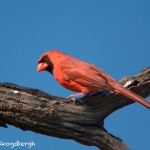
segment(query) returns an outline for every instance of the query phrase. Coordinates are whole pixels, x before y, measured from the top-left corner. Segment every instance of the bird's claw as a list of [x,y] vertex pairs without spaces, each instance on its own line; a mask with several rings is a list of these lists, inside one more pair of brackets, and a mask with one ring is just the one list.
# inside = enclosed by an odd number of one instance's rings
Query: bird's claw
[[74,102],[76,102],[76,98],[75,100],[74,95],[71,95],[66,98],[69,99],[73,101]]

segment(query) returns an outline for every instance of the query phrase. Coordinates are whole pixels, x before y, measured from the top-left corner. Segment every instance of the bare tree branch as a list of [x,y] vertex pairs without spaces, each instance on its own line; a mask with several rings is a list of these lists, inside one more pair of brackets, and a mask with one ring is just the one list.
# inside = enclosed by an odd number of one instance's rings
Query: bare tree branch
[[[82,100],[75,104],[65,99],[59,97],[53,96],[36,89],[27,88],[13,84],[9,83],[0,83],[0,126],[7,127],[6,123],[7,124],[13,125],[24,130],[28,130],[40,133],[45,135],[68,139],[72,139],[80,143],[91,146],[96,146],[103,150],[129,150],[129,148],[118,138],[110,134],[104,129],[103,124],[105,118],[113,112],[134,102],[119,94],[114,94],[107,96],[97,95],[90,97],[86,97],[82,98]],[[150,95],[150,68],[147,68],[139,74],[135,76],[123,78],[120,83],[127,86],[131,90],[140,95],[146,97]]]

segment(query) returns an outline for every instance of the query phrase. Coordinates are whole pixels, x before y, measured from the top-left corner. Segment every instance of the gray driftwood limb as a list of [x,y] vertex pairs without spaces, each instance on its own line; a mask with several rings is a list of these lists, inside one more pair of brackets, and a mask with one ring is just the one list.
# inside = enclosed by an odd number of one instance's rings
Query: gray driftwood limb
[[[59,97],[53,96],[36,89],[33,89],[20,86],[14,84],[1,82],[0,85],[0,126],[5,127],[9,124],[22,129],[23,130],[28,130],[50,136],[68,139],[72,139],[82,144],[92,146],[96,146],[102,150],[129,150],[129,148],[118,138],[110,134],[104,129],[103,124],[104,119],[113,112],[134,102],[119,94],[113,94],[109,96],[105,96],[99,95],[91,97],[86,97],[82,99],[82,101],[75,104],[65,99]],[[141,72],[141,73],[135,76],[126,77],[121,80],[120,83],[127,86],[127,88],[144,97],[150,96],[150,67]]]

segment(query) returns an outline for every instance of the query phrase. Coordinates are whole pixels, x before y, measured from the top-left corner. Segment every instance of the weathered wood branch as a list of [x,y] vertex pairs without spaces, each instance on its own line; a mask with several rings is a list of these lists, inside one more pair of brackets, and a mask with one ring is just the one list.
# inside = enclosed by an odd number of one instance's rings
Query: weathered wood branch
[[[84,100],[75,104],[70,102],[66,99],[50,95],[39,90],[35,89],[27,88],[13,84],[9,83],[0,83],[0,125],[7,128],[7,124],[13,125],[24,130],[29,130],[40,133],[46,135],[62,138],[68,139],[72,139],[80,143],[87,145],[96,146],[104,150],[129,150],[129,148],[118,138],[110,134],[104,129],[103,124],[104,119],[113,112],[134,102],[119,94],[114,94],[107,96],[98,95],[91,97],[85,97],[81,99]],[[120,82],[121,84],[125,85],[133,91],[144,97],[150,96],[150,68],[147,68],[139,74],[135,76],[123,78]]]

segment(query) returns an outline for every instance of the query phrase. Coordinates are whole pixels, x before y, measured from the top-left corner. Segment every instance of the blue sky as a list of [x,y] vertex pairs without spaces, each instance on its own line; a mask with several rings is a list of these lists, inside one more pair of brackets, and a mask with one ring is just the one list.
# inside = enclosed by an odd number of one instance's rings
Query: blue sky
[[[150,53],[150,1],[146,0],[129,0],[123,1],[117,0],[113,1],[109,0],[105,1],[99,0],[54,0],[56,1],[48,0],[21,0],[0,0],[0,62],[1,68],[0,72],[1,76],[0,81],[11,82],[21,85],[40,89],[54,95],[65,97],[74,92],[65,89],[58,84],[51,75],[45,72],[39,73],[36,72],[37,62],[41,54],[51,49],[57,49],[85,61],[95,64],[113,76],[115,79],[120,80],[122,77],[139,73],[141,70],[150,65],[149,57]],[[119,137],[133,150],[147,150],[150,146],[150,122],[149,111],[138,104],[133,104],[114,113],[105,120],[105,126],[108,131]],[[7,142],[12,142],[17,140],[22,141],[34,141],[37,146],[31,149],[42,150],[44,146],[51,150],[58,150],[62,149],[71,150],[97,150],[97,147],[92,147],[84,146],[71,140],[64,140],[46,136],[27,131],[23,131],[10,125],[8,129],[0,128],[0,141]],[[28,149],[26,148],[18,147],[15,149]],[[7,147],[3,147],[3,149],[10,149]]]

